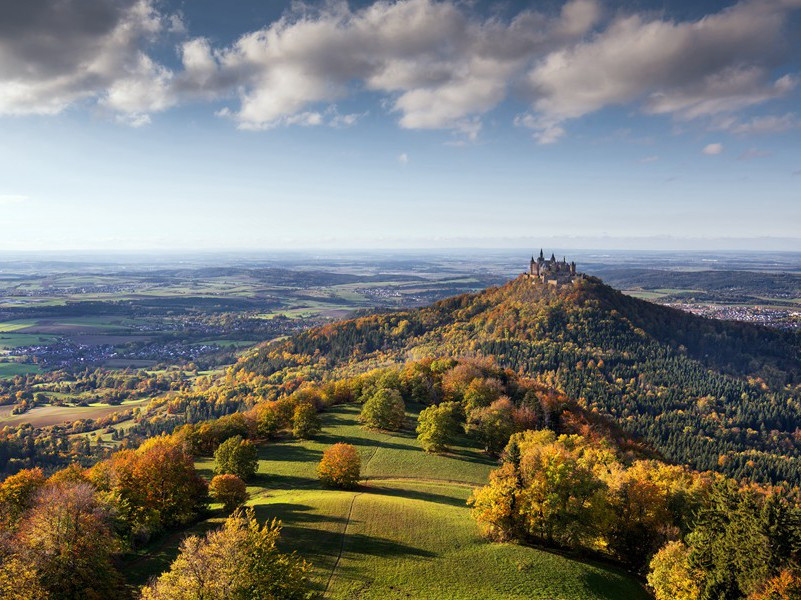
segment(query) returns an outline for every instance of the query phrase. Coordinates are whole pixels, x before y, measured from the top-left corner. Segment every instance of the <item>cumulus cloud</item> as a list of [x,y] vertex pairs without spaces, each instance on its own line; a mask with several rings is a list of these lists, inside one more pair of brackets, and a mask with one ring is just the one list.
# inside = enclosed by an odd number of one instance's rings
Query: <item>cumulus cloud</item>
[[718,155],[722,153],[724,148],[722,143],[711,143],[707,145],[702,149],[703,154],[710,155]]
[[152,0],[63,0],[56,2],[45,0],[28,0],[5,5],[0,23],[0,115],[57,114],[72,104],[87,99],[99,101],[110,109],[131,115],[134,125],[144,122],[146,113],[163,109],[175,103],[170,91],[171,72],[152,61],[145,52],[147,45],[161,33],[177,26],[176,16],[163,16],[156,10]]
[[[184,102],[222,101],[228,105],[217,114],[232,119],[242,129],[261,130],[283,125],[347,127],[357,122],[361,114],[337,114],[333,105],[360,92],[377,95],[402,128],[414,129],[449,129],[470,140],[478,137],[484,115],[511,97],[530,107],[514,123],[531,130],[540,144],[554,143],[567,133],[569,121],[613,105],[636,105],[646,114],[670,115],[677,119],[729,119],[732,128],[767,129],[781,124],[736,122],[737,111],[789,94],[798,83],[795,75],[772,75],[785,58],[788,14],[801,7],[801,0],[746,0],[696,21],[677,21],[655,14],[606,13],[598,0],[569,0],[557,11],[522,10],[510,19],[478,14],[470,4],[449,0],[380,0],[356,9],[344,3],[326,3],[316,9],[300,2],[278,20],[239,37],[231,45],[217,46],[204,37],[192,37],[180,15],[160,12],[155,0],[26,0],[5,11],[0,27],[0,114],[55,114],[80,101],[92,101],[134,127],[149,122],[149,115]],[[148,50],[153,40],[176,35],[180,67],[174,70],[156,62]]]
[[456,129],[473,138],[481,127],[475,118],[495,107],[508,96],[509,86],[535,55],[581,38],[596,22],[601,11],[595,0],[570,0],[557,15],[549,16],[525,10],[509,22],[471,17],[460,4],[427,0],[402,0],[392,3],[381,1],[356,11],[341,3],[315,11],[290,14],[261,30],[244,35],[228,48],[215,49],[205,40],[189,40],[182,48],[184,69],[176,84],[188,94],[237,95],[240,107],[228,112],[245,129],[266,129],[315,105],[330,103],[358,91],[369,90],[390,96],[390,110],[398,114],[399,126],[412,129]]
[[680,119],[692,119],[736,110],[785,95],[796,85],[796,79],[786,75],[772,81],[770,73],[779,57],[788,11],[801,6],[800,0],[754,0],[743,2],[694,22],[677,22],[634,15],[618,17],[590,39],[552,52],[537,62],[527,75],[528,94],[539,117],[532,127],[542,132],[557,131],[565,120],[582,116],[608,106],[641,102],[646,113],[671,114]]

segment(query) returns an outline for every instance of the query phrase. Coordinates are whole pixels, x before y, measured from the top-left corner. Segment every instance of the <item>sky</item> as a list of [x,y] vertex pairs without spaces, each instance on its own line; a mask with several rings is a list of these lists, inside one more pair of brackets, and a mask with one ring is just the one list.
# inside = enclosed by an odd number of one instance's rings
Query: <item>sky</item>
[[537,247],[548,244],[584,248],[801,250],[801,0],[747,0],[737,3],[683,0],[586,0],[517,2],[406,0],[371,2],[285,2],[278,0],[0,0],[0,250],[233,250],[333,248]]

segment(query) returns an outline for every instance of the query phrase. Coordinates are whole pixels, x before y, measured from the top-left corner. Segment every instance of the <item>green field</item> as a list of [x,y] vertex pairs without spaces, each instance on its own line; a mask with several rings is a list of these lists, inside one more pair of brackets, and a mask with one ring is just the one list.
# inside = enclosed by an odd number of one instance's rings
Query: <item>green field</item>
[[4,362],[0,362],[0,378],[7,377],[13,377],[26,374],[39,372],[40,368],[36,365]]
[[[489,543],[481,538],[466,503],[473,487],[485,482],[494,464],[466,440],[449,455],[427,455],[420,448],[412,431],[390,434],[368,431],[357,425],[358,406],[340,406],[324,414],[324,430],[314,441],[282,441],[260,447],[259,471],[249,487],[251,504],[260,520],[279,518],[283,523],[283,546],[298,553],[314,564],[313,583],[327,598],[342,599],[416,598],[449,600],[454,599],[644,599],[649,597],[635,580],[608,567],[578,561],[528,546]],[[324,449],[339,440],[357,445],[362,457],[363,486],[353,492],[321,489],[314,471]],[[129,560],[124,570],[132,584],[140,584],[169,565],[181,536],[174,534],[143,550],[153,556],[140,555]],[[191,532],[202,532],[220,523],[222,516],[218,515],[193,527]],[[206,477],[213,476],[213,460],[204,458],[196,465]]]

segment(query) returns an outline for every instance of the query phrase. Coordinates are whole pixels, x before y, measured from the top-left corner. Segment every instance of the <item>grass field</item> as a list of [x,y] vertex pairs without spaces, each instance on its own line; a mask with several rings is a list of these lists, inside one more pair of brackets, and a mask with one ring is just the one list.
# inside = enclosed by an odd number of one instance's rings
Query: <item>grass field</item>
[[37,365],[29,364],[12,363],[4,362],[0,362],[0,378],[9,377],[13,377],[17,375],[22,375],[30,373],[35,373],[40,371],[40,369]]
[[[637,581],[608,567],[586,563],[527,546],[488,543],[480,537],[466,502],[474,486],[484,483],[494,464],[465,440],[448,455],[428,455],[421,450],[411,430],[395,434],[368,431],[357,425],[358,406],[341,406],[323,414],[324,430],[314,441],[280,441],[260,447],[259,471],[249,484],[250,502],[260,520],[279,518],[284,524],[282,543],[285,549],[296,551],[314,565],[313,580],[315,587],[331,599],[520,599],[527,598],[577,600],[649,598]],[[356,491],[323,490],[315,476],[315,469],[324,449],[339,440],[357,445],[362,458],[363,483]],[[172,534],[128,561],[124,572],[136,586],[167,567],[183,534]],[[195,525],[190,531],[198,534],[221,523],[223,516],[216,512],[214,517]],[[213,476],[213,459],[202,459],[196,464],[205,477]],[[410,411],[410,425],[417,413]]]

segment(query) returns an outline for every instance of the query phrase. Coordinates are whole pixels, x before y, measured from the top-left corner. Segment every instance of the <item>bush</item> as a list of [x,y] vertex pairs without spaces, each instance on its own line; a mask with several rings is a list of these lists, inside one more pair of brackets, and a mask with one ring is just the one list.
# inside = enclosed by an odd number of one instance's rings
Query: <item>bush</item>
[[225,510],[229,512],[241,506],[247,501],[249,497],[244,481],[236,475],[230,474],[216,475],[212,480],[209,487],[209,491],[213,499],[223,504]]
[[402,397],[396,389],[382,388],[370,397],[363,406],[360,417],[360,421],[369,427],[392,431],[400,430],[405,422],[405,406]]
[[359,454],[353,445],[342,443],[337,443],[326,450],[317,470],[318,477],[326,485],[346,489],[351,489],[356,487],[360,478],[360,469],[361,463]]
[[428,452],[439,452],[446,449],[448,443],[457,435],[460,422],[463,416],[462,406],[457,402],[445,402],[437,406],[432,406],[425,409],[419,414],[417,430],[418,438],[424,450]]
[[303,439],[308,439],[312,437],[321,430],[321,422],[317,411],[314,405],[309,402],[302,402],[295,408],[293,416],[293,435],[298,438]]
[[215,472],[219,474],[232,474],[237,476],[244,480],[251,476],[256,472],[258,465],[258,457],[256,447],[248,441],[243,440],[239,435],[230,438],[221,444],[215,453],[215,458],[217,465]]

